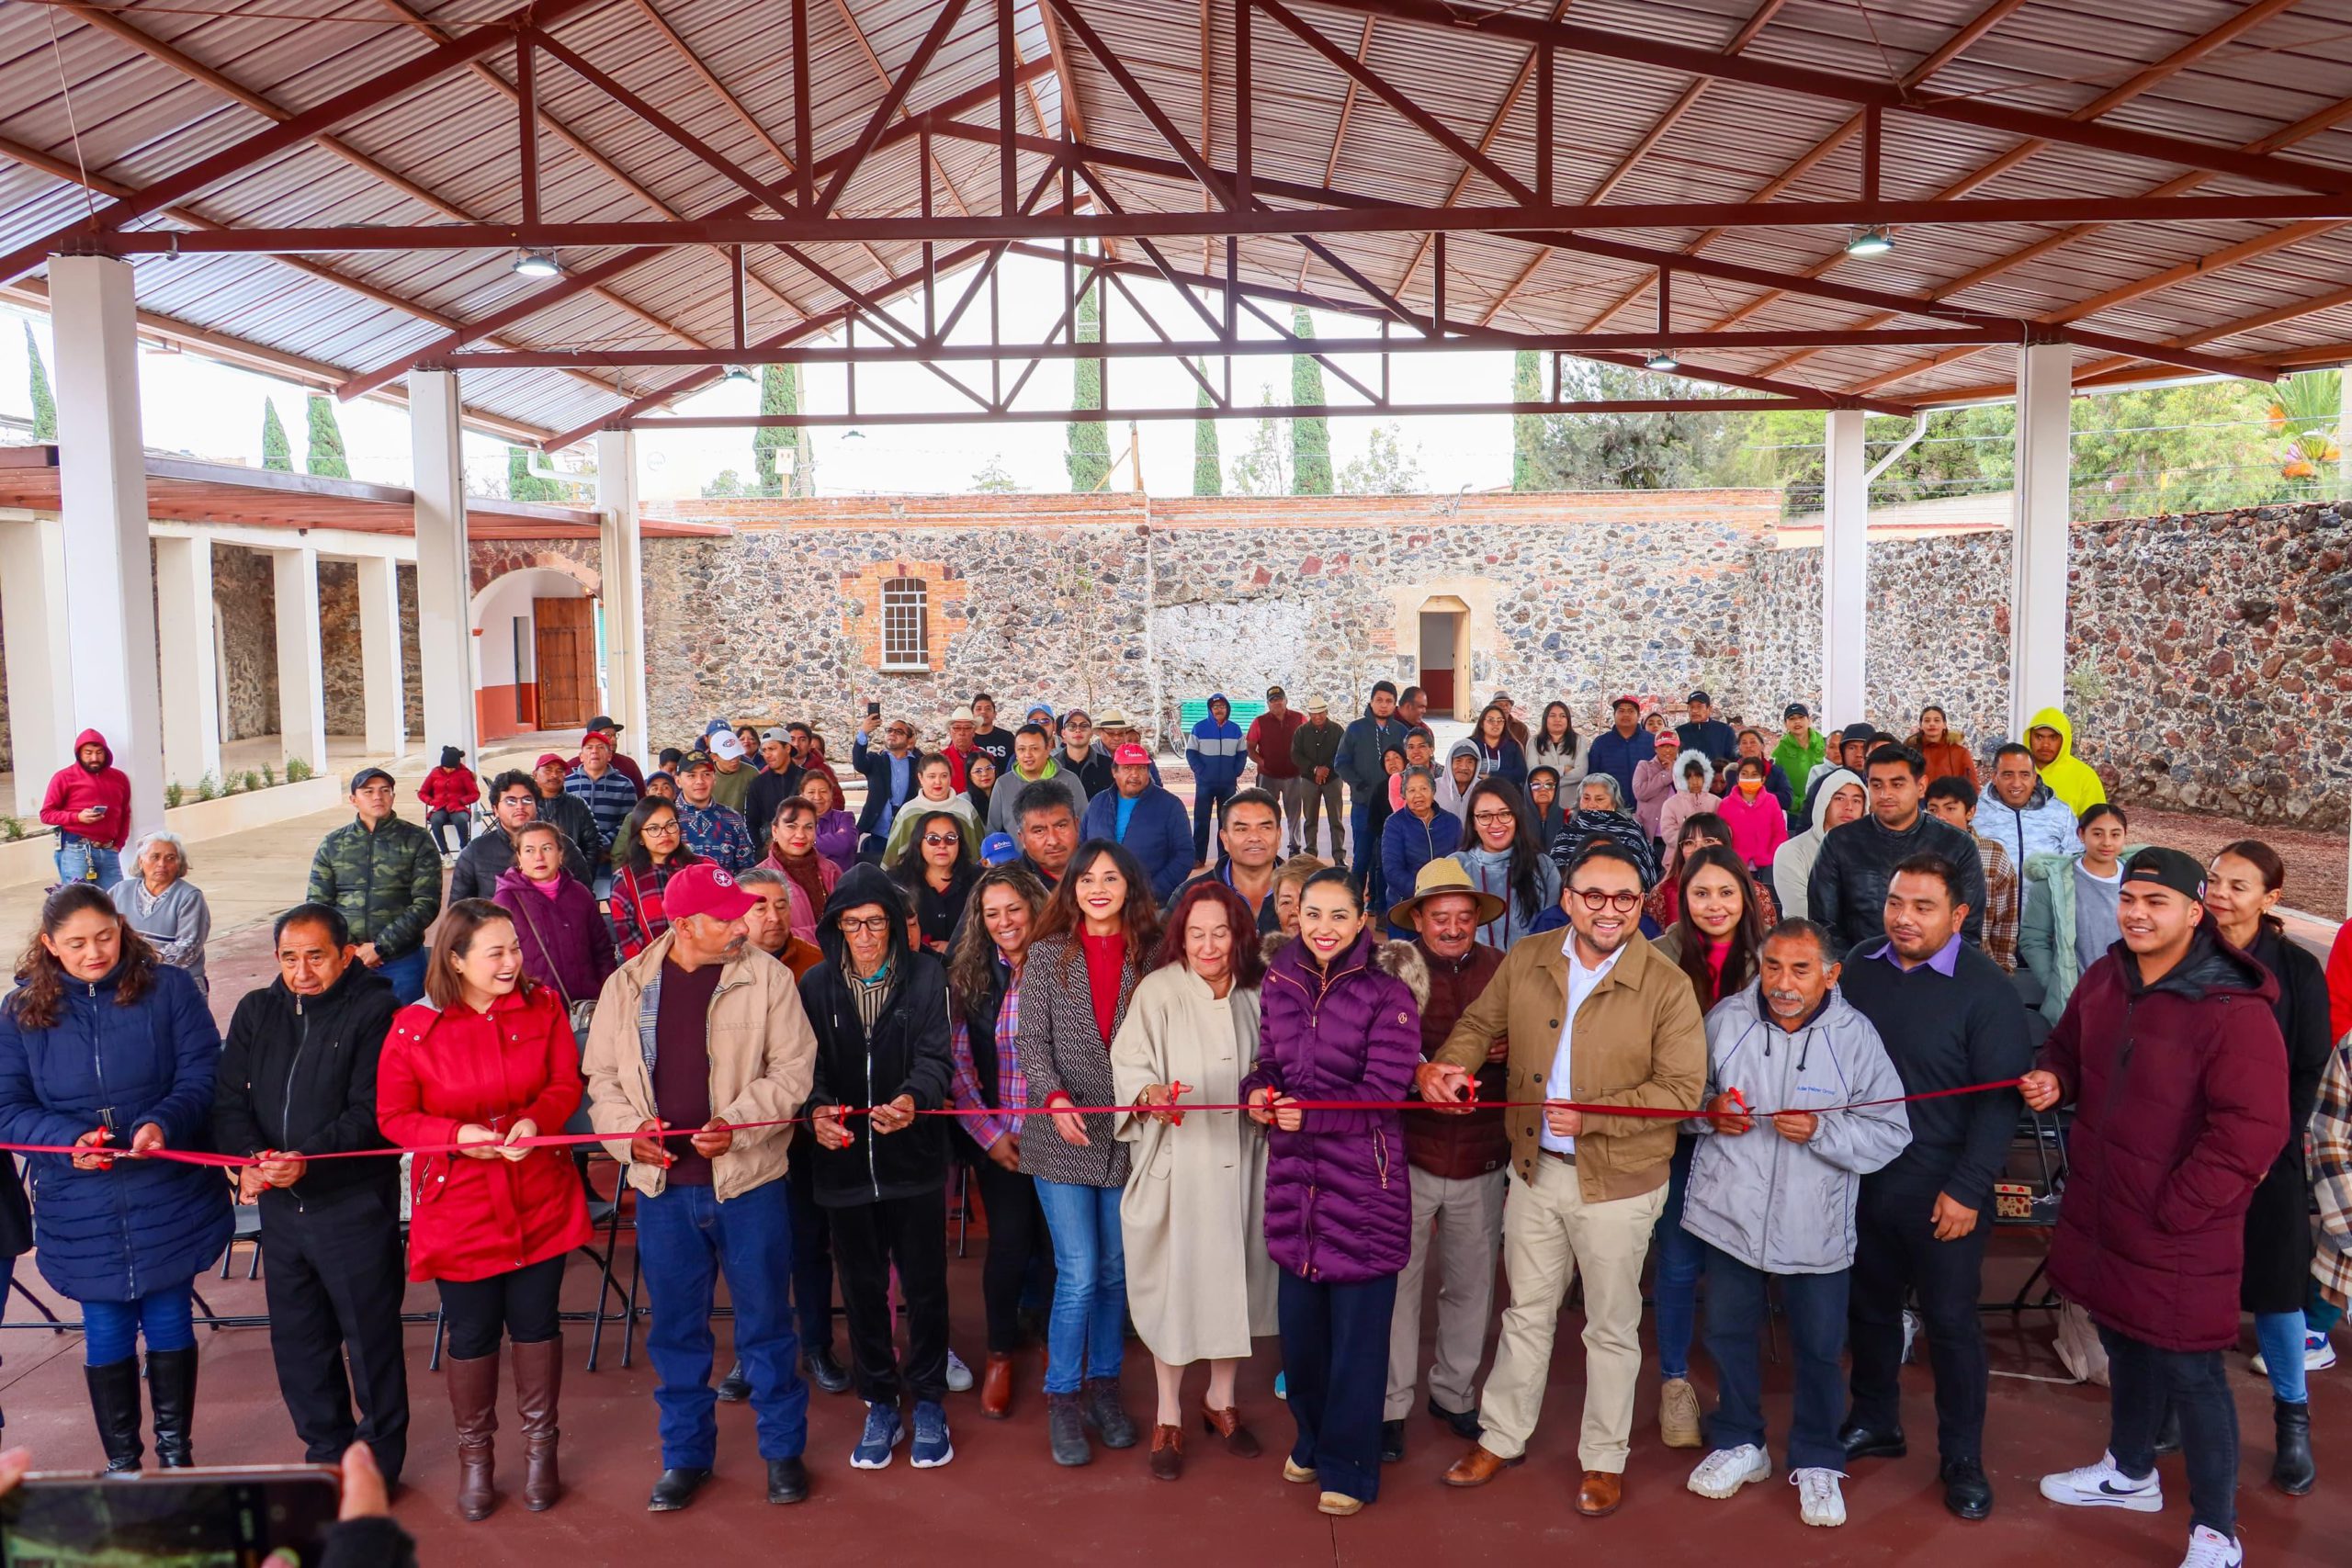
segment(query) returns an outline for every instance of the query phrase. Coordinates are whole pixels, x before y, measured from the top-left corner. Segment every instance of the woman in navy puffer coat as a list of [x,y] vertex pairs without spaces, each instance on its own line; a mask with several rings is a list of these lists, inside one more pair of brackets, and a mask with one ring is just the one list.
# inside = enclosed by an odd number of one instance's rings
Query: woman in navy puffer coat
[[19,987],[0,1003],[0,1143],[90,1146],[90,1155],[29,1156],[38,1267],[47,1282],[85,1309],[86,1380],[109,1470],[137,1470],[141,1454],[137,1343],[144,1333],[157,1456],[166,1469],[188,1466],[196,1371],[191,1280],[221,1254],[232,1232],[228,1186],[219,1169],[127,1156],[135,1150],[206,1148],[220,1038],[204,999],[185,971],[163,965],[95,886],[69,884],[48,898],[39,936],[18,967]]
[[1351,1515],[1376,1497],[1388,1337],[1397,1276],[1410,1255],[1411,1198],[1400,1114],[1395,1110],[1302,1110],[1288,1100],[1402,1101],[1420,1059],[1419,1010],[1427,990],[1426,969],[1408,943],[1379,942],[1344,869],[1331,868],[1311,876],[1302,889],[1300,935],[1273,957],[1261,992],[1262,1020],[1257,1068],[1241,1085],[1255,1119],[1271,1125],[1264,1231],[1279,1276],[1278,1309],[1289,1404],[1299,1432],[1284,1470],[1286,1480],[1320,1483],[1325,1513]]

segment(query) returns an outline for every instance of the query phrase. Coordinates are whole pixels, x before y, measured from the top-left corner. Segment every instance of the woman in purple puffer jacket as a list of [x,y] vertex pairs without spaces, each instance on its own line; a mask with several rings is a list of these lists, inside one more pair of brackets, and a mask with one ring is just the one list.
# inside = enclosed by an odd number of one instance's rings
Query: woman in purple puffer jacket
[[1426,969],[1409,944],[1379,940],[1344,869],[1331,868],[1310,876],[1300,895],[1300,935],[1272,958],[1261,993],[1262,1019],[1257,1068],[1241,1085],[1254,1119],[1272,1127],[1265,1202],[1265,1236],[1279,1272],[1278,1312],[1289,1404],[1299,1435],[1283,1468],[1286,1481],[1321,1484],[1320,1511],[1351,1516],[1377,1496],[1388,1339],[1397,1277],[1408,1258],[1412,1198],[1398,1111],[1303,1110],[1295,1101],[1405,1100],[1420,1057],[1419,1010],[1427,991]]
[[617,963],[610,931],[591,892],[564,868],[564,838],[552,823],[534,822],[517,833],[514,864],[498,876],[492,900],[514,919],[526,976],[554,990],[569,1012],[579,1004],[594,1002]]

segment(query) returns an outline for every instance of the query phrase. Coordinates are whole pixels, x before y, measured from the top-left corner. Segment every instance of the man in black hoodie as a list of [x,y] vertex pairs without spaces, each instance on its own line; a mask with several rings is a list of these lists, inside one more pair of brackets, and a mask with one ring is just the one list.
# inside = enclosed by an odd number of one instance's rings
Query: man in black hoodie
[[868,1405],[865,1429],[850,1461],[854,1469],[887,1467],[904,1429],[899,1409],[902,1378],[895,1350],[888,1280],[895,1266],[907,1311],[909,1344],[902,1381],[914,1398],[910,1461],[917,1469],[944,1465],[954,1456],[945,1416],[948,1325],[944,1192],[949,1165],[944,1121],[916,1115],[947,1104],[953,1075],[945,974],[938,959],[907,942],[908,910],[897,884],[876,867],[861,863],[846,872],[828,899],[817,931],[825,961],[802,976],[799,990],[819,1045],[808,1107],[819,1148],[813,1158],[816,1200],[828,1213],[859,1393]]
[[1981,944],[1983,912],[1987,897],[1981,859],[1972,835],[1925,811],[1921,802],[1927,765],[1917,750],[1897,744],[1882,744],[1869,753],[1865,776],[1870,813],[1826,834],[1807,882],[1809,917],[1831,931],[1841,951],[1884,935],[1883,912],[1893,872],[1899,863],[1919,853],[1933,853],[1951,864],[1961,878],[1960,902],[1966,907],[1962,935],[1970,944]]
[[[1863,1178],[1856,1213],[1857,1245],[1849,1284],[1850,1413],[1838,1436],[1849,1459],[1904,1456],[1898,1382],[1906,1292],[1917,1298],[1934,1374],[1940,1470],[1947,1508],[1964,1519],[1984,1518],[1994,1501],[1981,1459],[1989,1374],[1977,1307],[1996,1180],[2017,1126],[2021,1100],[2013,1089],[2000,1089],[1912,1102],[1907,1108],[1912,1142],[1893,1163]],[[1948,1091],[2018,1077],[2033,1065],[2025,1010],[2007,976],[1991,958],[1960,939],[1965,908],[1959,874],[1944,858],[1929,852],[1896,865],[1883,908],[1884,935],[1851,949],[1841,970],[1839,991],[1875,1028],[1908,1094]]]
[[388,1483],[396,1483],[404,1461],[408,1410],[401,1315],[405,1282],[395,1157],[314,1161],[307,1156],[386,1147],[375,1112],[378,1062],[397,1004],[392,985],[355,960],[345,919],[332,906],[304,903],[278,918],[275,934],[280,977],[239,1000],[216,1073],[213,1131],[220,1152],[262,1159],[239,1171],[239,1201],[259,1205],[271,1345],[280,1387],[309,1462],[335,1463],[356,1437],[368,1442]]

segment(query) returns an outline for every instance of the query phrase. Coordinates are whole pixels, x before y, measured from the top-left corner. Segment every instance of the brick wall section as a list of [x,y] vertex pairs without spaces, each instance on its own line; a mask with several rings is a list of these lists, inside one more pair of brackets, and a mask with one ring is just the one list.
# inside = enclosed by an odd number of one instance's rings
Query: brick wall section
[[594,539],[547,538],[543,539],[471,541],[469,553],[469,593],[478,594],[496,578],[515,570],[542,566],[572,576],[590,595],[597,593],[601,579],[601,545]]

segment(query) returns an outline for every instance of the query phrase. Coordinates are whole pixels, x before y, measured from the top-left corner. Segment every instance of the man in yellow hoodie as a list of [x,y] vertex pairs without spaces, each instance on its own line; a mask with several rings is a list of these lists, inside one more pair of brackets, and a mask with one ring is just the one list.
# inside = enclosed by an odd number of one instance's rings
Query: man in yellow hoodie
[[2042,782],[2077,815],[2107,800],[2106,791],[2096,771],[2073,754],[2071,724],[2062,709],[2051,705],[2037,712],[2030,719],[2025,738]]

